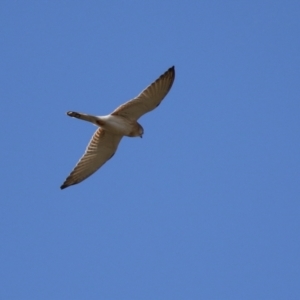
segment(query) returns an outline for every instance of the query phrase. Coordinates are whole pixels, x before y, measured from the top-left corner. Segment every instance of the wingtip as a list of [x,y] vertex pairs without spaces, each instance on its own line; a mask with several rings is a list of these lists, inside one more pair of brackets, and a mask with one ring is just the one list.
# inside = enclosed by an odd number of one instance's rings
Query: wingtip
[[68,187],[68,185],[64,184],[62,185],[61,185],[60,189],[62,190]]
[[167,73],[169,73],[169,72],[174,74],[175,76],[175,66],[174,65],[168,69]]

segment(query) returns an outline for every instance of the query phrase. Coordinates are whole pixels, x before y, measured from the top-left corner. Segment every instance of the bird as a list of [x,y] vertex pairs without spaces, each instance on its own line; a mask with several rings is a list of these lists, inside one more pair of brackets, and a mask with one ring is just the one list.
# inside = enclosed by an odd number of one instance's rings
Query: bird
[[144,133],[144,128],[136,121],[143,115],[157,108],[170,90],[173,84],[175,77],[175,68],[173,65],[157,79],[142,91],[138,96],[119,106],[111,114],[104,116],[97,116],[81,113],[71,111],[67,112],[68,116],[93,123],[98,127],[91,139],[84,153],[72,171],[63,183],[60,188],[63,189],[81,182],[93,174],[109,160],[113,157],[123,136],[134,137],[142,137]]

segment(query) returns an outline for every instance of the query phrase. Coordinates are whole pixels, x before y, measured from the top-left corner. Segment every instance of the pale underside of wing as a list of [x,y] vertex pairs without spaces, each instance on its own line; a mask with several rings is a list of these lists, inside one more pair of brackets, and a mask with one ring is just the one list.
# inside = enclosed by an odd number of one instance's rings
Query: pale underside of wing
[[132,120],[136,120],[146,113],[151,111],[157,107],[168,93],[171,88],[175,78],[175,71],[174,66],[170,68],[155,81],[145,89],[135,98],[127,102],[120,106],[114,111],[113,110],[112,115],[116,115],[121,116],[128,118]]
[[115,135],[108,132],[101,128],[98,128],[94,134],[84,154],[79,161],[73,170],[67,178],[61,187],[63,189],[71,185],[77,184],[84,180],[95,172],[107,161],[113,156],[117,149],[119,143],[122,137],[121,135]]

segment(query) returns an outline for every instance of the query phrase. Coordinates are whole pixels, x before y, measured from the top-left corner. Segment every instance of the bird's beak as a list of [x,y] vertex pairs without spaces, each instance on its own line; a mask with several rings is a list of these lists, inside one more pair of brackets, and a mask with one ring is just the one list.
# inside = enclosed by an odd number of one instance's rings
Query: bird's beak
[[140,135],[140,138],[142,138],[142,135]]

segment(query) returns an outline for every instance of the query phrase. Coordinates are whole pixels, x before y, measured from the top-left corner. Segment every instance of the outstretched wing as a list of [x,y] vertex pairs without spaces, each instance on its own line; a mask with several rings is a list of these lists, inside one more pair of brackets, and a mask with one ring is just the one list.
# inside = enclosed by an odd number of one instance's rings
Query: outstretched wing
[[127,102],[120,106],[114,111],[113,110],[112,115],[116,115],[121,116],[128,118],[132,120],[136,120],[146,113],[156,108],[161,102],[167,94],[171,88],[175,78],[175,71],[174,66],[170,68],[155,81],[145,89],[135,98]]
[[61,187],[63,189],[71,185],[77,184],[84,180],[95,172],[108,160],[113,156],[116,151],[122,136],[112,134],[108,132],[101,128],[98,128],[94,134],[84,154],[79,161],[73,170],[67,178]]

